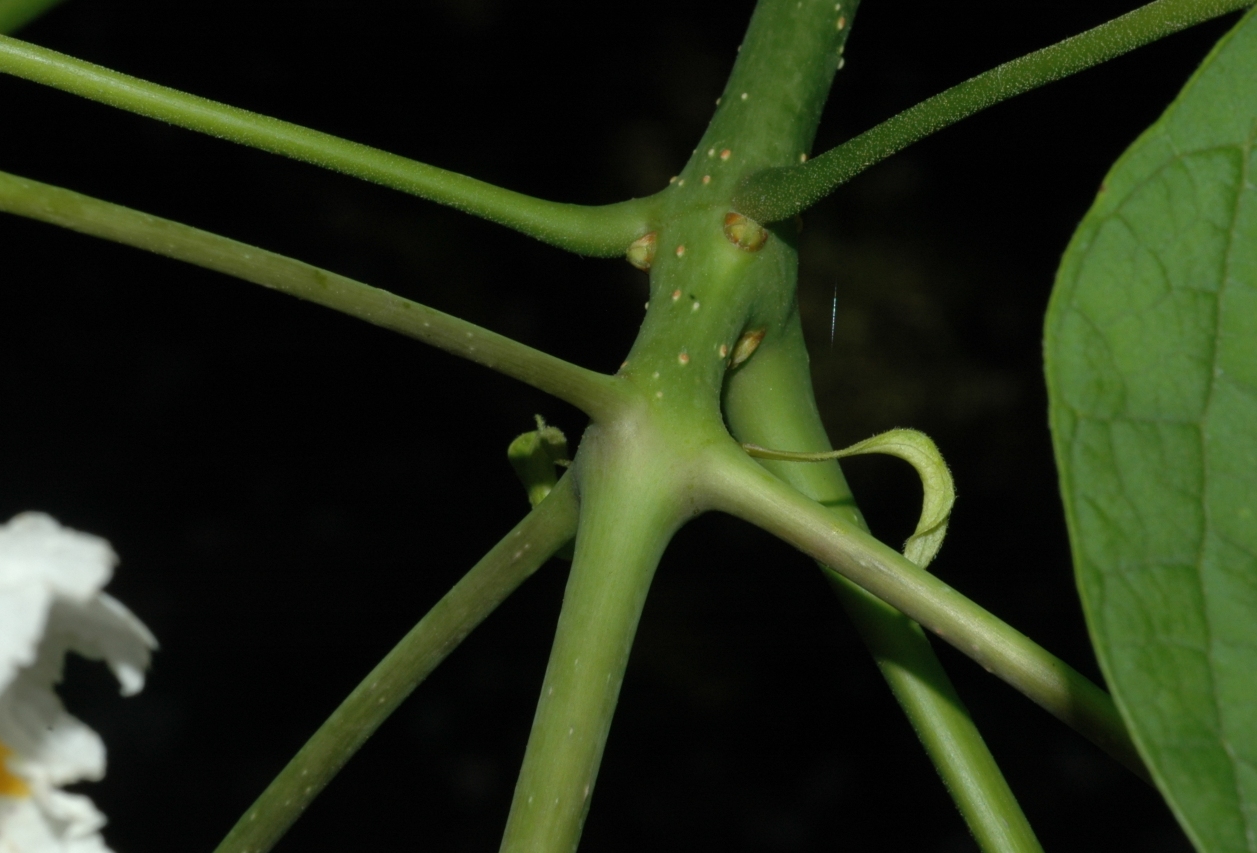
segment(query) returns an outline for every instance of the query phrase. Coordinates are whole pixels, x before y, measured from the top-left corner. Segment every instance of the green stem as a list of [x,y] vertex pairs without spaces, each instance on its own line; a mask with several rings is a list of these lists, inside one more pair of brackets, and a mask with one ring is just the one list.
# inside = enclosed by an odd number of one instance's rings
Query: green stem
[[668,487],[670,463],[626,430],[593,425],[582,441],[574,471],[580,476],[581,516],[575,554],[545,678],[501,846],[502,853],[570,853],[576,849],[588,808],[631,647],[651,579],[665,546],[683,517]]
[[205,267],[316,303],[419,340],[518,379],[575,405],[594,417],[608,415],[622,405],[624,393],[613,378],[574,365],[476,325],[337,274],[221,236],[66,190],[0,172],[0,210],[21,215]]
[[576,532],[578,508],[570,477],[564,477],[545,500],[488,552],[419,622],[358,685],[249,808],[216,849],[215,853],[267,853],[330,781],[393,711],[491,612]]
[[[919,626],[885,603],[827,569],[828,580],[870,652],[982,850],[986,853],[1043,853],[1033,831],[1003,775]],[[829,447],[829,443],[815,405],[801,328],[796,317],[780,340],[768,344],[727,381],[724,398],[726,415],[731,430],[739,439],[792,447]],[[867,530],[837,462],[830,456],[825,464],[811,465],[760,463],[784,480],[861,529]]]
[[1003,64],[932,97],[802,165],[763,171],[748,178],[735,198],[735,209],[764,223],[786,219],[810,207],[845,182],[894,153],[923,138],[999,102],[1070,75],[1197,24],[1252,5],[1255,0],[1158,0],[1069,39]]
[[15,31],[59,4],[64,0],[0,0],[0,34],[7,34]]
[[645,198],[604,206],[587,206],[544,201],[335,136],[175,90],[5,36],[0,36],[0,71],[164,122],[350,175],[440,203],[508,227],[558,247],[583,254],[609,257],[623,255],[631,242],[646,233],[657,202]]
[[1089,739],[1145,780],[1149,778],[1110,696],[1084,676],[999,619],[847,520],[808,498],[749,458],[732,440],[725,447],[713,448],[706,487],[711,507],[734,514],[778,536],[924,626]]
[[919,625],[841,576],[829,572],[828,579],[874,657],[879,668],[947,788],[983,853],[1042,853],[1042,848],[995,760]]

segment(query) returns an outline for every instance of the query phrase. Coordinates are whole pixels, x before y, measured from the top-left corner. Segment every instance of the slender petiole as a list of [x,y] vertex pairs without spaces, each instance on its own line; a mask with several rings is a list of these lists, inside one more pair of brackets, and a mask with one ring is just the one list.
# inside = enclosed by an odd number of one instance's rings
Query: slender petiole
[[272,782],[217,847],[215,853],[267,853],[337,773],[396,708],[477,625],[575,534],[579,510],[570,477],[564,477],[545,499],[474,566],[358,685]]
[[580,367],[463,320],[340,275],[215,234],[59,188],[0,172],[0,211],[17,214],[198,265],[316,303],[419,340],[522,381],[577,406],[593,417],[608,416],[620,406],[624,394],[613,378]]
[[734,200],[735,210],[766,224],[799,214],[860,173],[907,146],[992,105],[1086,69],[1174,33],[1219,16],[1253,5],[1254,0],[1158,0],[1069,39],[1003,64],[928,99],[802,165],[768,170],[749,176]]
[[760,467],[732,442],[727,447],[714,449],[706,485],[711,507],[741,517],[788,542],[932,631],[1089,739],[1146,781],[1149,776],[1110,697],[1083,675],[992,614],[988,612],[849,521],[839,517]]
[[645,233],[657,203],[649,197],[600,207],[545,201],[305,127],[165,87],[0,34],[0,71],[161,121],[343,173],[434,201],[497,223],[559,247],[582,254],[611,257],[624,254],[630,244]]

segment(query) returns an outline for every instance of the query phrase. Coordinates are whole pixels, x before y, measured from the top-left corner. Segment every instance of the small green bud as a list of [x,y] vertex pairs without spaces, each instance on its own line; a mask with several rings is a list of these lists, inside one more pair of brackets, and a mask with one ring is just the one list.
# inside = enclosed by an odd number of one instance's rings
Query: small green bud
[[626,258],[630,264],[642,271],[648,271],[653,263],[656,247],[656,232],[650,232],[630,244],[626,253]]
[[751,252],[758,251],[766,243],[768,236],[768,231],[756,221],[736,212],[731,212],[726,215],[724,222],[724,232],[727,238],[740,248]]
[[759,346],[766,334],[766,327],[744,332],[735,344],[732,353],[729,364],[730,369],[736,367],[747,360]]
[[531,506],[535,507],[548,495],[558,481],[556,467],[569,465],[566,437],[558,428],[547,425],[539,414],[536,418],[538,429],[518,436],[508,447],[508,459],[527,491]]

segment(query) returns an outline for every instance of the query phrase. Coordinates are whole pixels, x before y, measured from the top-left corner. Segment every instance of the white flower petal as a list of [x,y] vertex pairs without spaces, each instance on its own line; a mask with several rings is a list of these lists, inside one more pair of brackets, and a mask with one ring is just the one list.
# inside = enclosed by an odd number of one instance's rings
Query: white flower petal
[[19,587],[0,588],[0,692],[4,691],[21,668],[31,665],[35,660],[35,653],[45,626],[47,614],[52,598],[51,590],[42,585],[27,585]]
[[30,785],[48,787],[72,784],[81,781],[95,781],[103,777],[105,769],[105,747],[97,734],[89,727],[68,713],[57,696],[48,685],[34,682],[22,675],[0,699],[0,739],[14,754],[7,759],[10,769]]
[[121,604],[100,590],[110,577],[117,558],[106,541],[62,527],[47,515],[21,514],[0,527],[0,756],[4,794],[0,794],[0,853],[110,853],[99,833],[105,819],[87,797],[62,791],[62,786],[103,777],[106,760],[104,744],[93,730],[67,712],[53,688],[60,680],[67,651],[108,662],[126,696],[141,690],[155,639],[145,626]]
[[56,792],[52,799],[32,798],[6,801],[0,812],[0,853],[110,853],[98,832],[105,819],[86,796]]
[[41,513],[24,513],[16,516],[0,528],[0,589],[28,584],[36,580],[52,587],[58,595],[82,601],[87,600],[108,582],[117,559],[108,543],[101,538],[62,527],[52,518]]
[[142,622],[117,600],[104,592],[82,605],[60,601],[54,604],[46,631],[48,638],[63,639],[68,648],[90,659],[105,660],[120,683],[122,695],[132,695],[143,689],[144,673],[150,662],[150,651],[158,646],[156,639]]

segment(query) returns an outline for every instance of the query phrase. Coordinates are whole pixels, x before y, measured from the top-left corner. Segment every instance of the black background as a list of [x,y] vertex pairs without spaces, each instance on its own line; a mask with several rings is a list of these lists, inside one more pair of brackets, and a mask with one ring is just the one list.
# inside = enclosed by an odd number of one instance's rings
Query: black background
[[[112,819],[105,835],[117,852],[207,851],[355,681],[527,508],[503,452],[538,412],[576,437],[585,425],[579,413],[482,369],[347,318],[212,273],[7,216],[0,228],[0,515],[36,508],[111,540],[123,561],[111,588],[161,639],[146,692],[123,701],[102,667],[72,661],[63,695],[110,745],[109,778],[86,788]],[[837,447],[897,425],[933,434],[953,467],[961,496],[936,573],[1096,678],[1072,581],[1047,432],[1040,352],[1041,319],[1059,256],[1110,163],[1166,105],[1230,19],[1177,37],[974,117],[864,174],[809,213],[802,243],[801,297],[824,416]],[[513,3],[502,0],[268,3],[71,1],[22,33],[33,41],[137,75],[557,200],[599,203],[657,191],[680,168],[708,118],[752,7],[751,2]],[[810,562],[764,534],[722,517],[704,517],[683,531],[665,558],[647,605],[583,842],[585,851],[963,851],[975,847],[867,656]],[[622,262],[579,259],[418,200],[2,77],[0,88],[0,168],[211,229],[383,286],[598,370],[615,370],[642,315],[646,278]],[[540,682],[567,566],[553,563],[528,582],[401,708],[281,844],[280,850],[495,850]],[[1131,2],[1028,4],[871,0],[861,9],[815,150],[820,151],[965,77],[1129,10]],[[1189,850],[1157,795],[1073,733],[947,647],[939,650],[1048,850]],[[906,465],[872,458],[848,466],[856,494],[878,535],[900,542],[914,524],[920,491]],[[830,299],[838,288],[837,340],[829,344]]]

